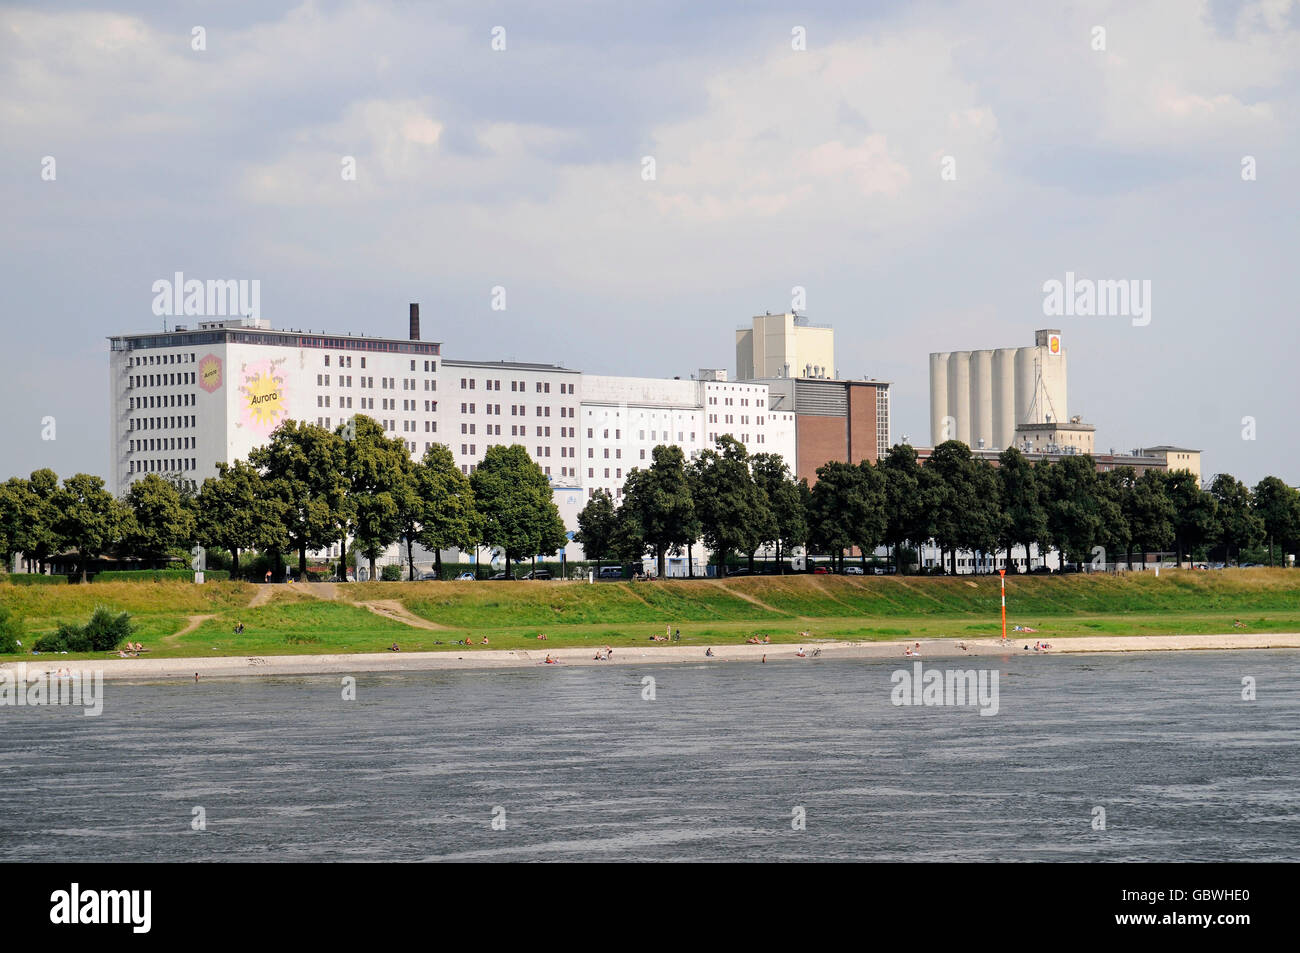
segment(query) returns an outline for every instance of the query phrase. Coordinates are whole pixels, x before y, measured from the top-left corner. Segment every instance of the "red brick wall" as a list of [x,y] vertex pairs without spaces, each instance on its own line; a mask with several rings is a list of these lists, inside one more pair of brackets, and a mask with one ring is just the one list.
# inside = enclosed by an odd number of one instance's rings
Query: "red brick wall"
[[832,461],[845,461],[847,453],[847,418],[799,414],[797,418],[797,457],[796,478],[806,478],[810,487],[816,483],[816,471],[819,466]]
[[865,460],[874,462],[878,459],[877,402],[876,388],[870,384],[849,382],[847,386],[849,413],[849,448],[853,459],[848,461],[855,464]]

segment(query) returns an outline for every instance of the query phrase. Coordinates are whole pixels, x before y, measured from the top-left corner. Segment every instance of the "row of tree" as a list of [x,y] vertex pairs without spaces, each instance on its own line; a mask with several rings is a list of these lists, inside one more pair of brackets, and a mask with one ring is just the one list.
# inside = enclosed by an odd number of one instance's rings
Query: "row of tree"
[[563,547],[567,536],[545,474],[521,446],[492,446],[471,476],[459,471],[447,446],[435,443],[418,462],[411,459],[404,440],[387,437],[379,424],[369,417],[358,416],[332,431],[309,423],[287,421],[245,460],[219,466],[219,476],[207,478],[194,494],[177,482],[152,473],[134,482],[121,499],[114,498],[99,476],[79,474],[62,481],[50,470],[36,471],[29,479],[13,478],[0,486],[0,553],[21,552],[31,565],[42,567],[55,554],[75,552],[83,580],[93,560],[114,552],[155,564],[197,545],[230,552],[233,575],[238,575],[241,552],[297,554],[299,574],[306,574],[308,552],[354,541],[359,554],[369,560],[372,579],[376,560],[392,543],[405,539],[408,564],[414,574],[413,550],[416,542],[437,554],[445,548],[499,548],[510,563]]
[[[1190,472],[1148,470],[1140,477],[1128,466],[1098,474],[1091,457],[1082,455],[1033,465],[1014,447],[1001,453],[996,468],[957,440],[936,446],[924,467],[911,446],[897,445],[875,464],[827,463],[810,489],[776,454],[749,455],[742,444],[727,436],[688,462],[679,446],[655,447],[650,466],[629,471],[619,505],[604,491],[595,494],[578,517],[580,540],[588,558],[635,561],[652,554],[663,576],[667,556],[705,545],[721,567],[730,556],[774,552],[779,561],[797,547],[840,561],[851,547],[866,553],[886,544],[895,553],[933,541],[941,550],[941,564],[955,572],[957,551],[1011,556],[1015,548],[1057,549],[1070,561],[1091,562],[1098,546],[1116,555],[1177,550],[1178,557],[1219,546],[1226,561],[1261,542],[1291,550],[1300,544],[1300,492],[1271,476],[1252,488],[1223,473],[1205,490]],[[287,421],[245,460],[223,465],[194,492],[157,474],[145,475],[116,500],[96,475],[78,474],[61,482],[50,469],[0,484],[0,554],[19,552],[39,567],[55,554],[75,552],[84,579],[92,560],[113,552],[156,564],[197,544],[229,552],[235,576],[242,553],[297,554],[299,574],[306,574],[308,552],[353,542],[374,576],[376,558],[401,539],[413,575],[415,543],[437,554],[446,549],[499,548],[509,564],[562,548],[567,537],[546,476],[521,445],[491,447],[471,475],[460,472],[448,447],[436,443],[416,462],[401,438],[389,438],[373,419],[359,415],[333,430],[302,422]]]
[[1135,553],[1177,551],[1178,557],[1218,546],[1227,561],[1245,549],[1267,541],[1271,559],[1275,543],[1290,549],[1300,545],[1300,493],[1275,477],[1265,477],[1253,490],[1226,473],[1218,475],[1206,490],[1191,472],[1148,470],[1139,477],[1131,466],[1098,473],[1090,455],[1033,464],[1015,447],[1000,453],[996,467],[956,440],[939,445],[922,467],[912,446],[896,445],[875,464],[833,462],[820,467],[813,487],[794,479],[780,457],[770,454],[748,455],[742,444],[723,436],[716,450],[706,450],[688,465],[678,447],[657,447],[650,468],[630,472],[619,506],[606,492],[595,494],[579,516],[579,538],[589,558],[639,559],[644,552],[655,555],[662,576],[667,553],[687,552],[701,541],[721,564],[734,552],[752,559],[760,549],[780,555],[800,546],[840,562],[851,547],[866,554],[885,544],[894,553],[932,541],[940,548],[941,565],[955,572],[957,551],[990,555],[1004,551],[1010,566],[1015,548],[1023,548],[1027,565],[1032,544],[1044,553],[1057,548],[1069,562],[1093,562],[1103,549],[1132,563]]

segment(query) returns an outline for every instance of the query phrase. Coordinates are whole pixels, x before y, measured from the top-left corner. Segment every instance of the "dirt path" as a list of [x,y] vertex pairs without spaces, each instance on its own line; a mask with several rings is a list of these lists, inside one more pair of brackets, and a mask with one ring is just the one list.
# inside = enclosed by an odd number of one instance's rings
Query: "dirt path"
[[335,601],[339,599],[339,594],[336,584],[325,582],[318,583],[294,584],[291,590],[327,601]]
[[723,584],[719,584],[719,588],[726,592],[753,604],[768,611],[787,618],[791,617],[800,619],[808,617],[802,616],[794,616],[790,613],[776,608],[763,602],[757,598],[740,591],[731,588]]
[[160,642],[167,645],[174,645],[181,637],[194,631],[204,622],[217,616],[211,614],[205,615],[194,615],[188,616],[188,624],[180,630],[172,634],[163,637]]
[[269,602],[273,596],[275,591],[274,587],[269,584],[264,584],[256,587],[256,591],[253,597],[248,604],[247,608],[256,608]]
[[405,608],[401,603],[394,600],[381,600],[356,603],[377,615],[416,628],[432,630],[447,631],[448,627],[437,624],[415,615]]

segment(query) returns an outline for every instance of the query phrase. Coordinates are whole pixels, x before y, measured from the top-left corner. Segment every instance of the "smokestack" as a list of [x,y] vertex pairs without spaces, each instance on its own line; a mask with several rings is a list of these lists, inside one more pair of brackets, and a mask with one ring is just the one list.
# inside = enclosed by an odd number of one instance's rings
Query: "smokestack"
[[420,341],[419,307],[419,303],[410,303],[409,339],[413,341]]

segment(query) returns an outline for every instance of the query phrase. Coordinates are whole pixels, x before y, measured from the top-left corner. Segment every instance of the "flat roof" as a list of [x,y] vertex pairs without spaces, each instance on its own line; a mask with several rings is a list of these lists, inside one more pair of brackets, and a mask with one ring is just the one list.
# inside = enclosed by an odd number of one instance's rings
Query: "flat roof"
[[443,363],[444,367],[452,366],[463,367],[474,367],[498,369],[510,369],[542,371],[581,374],[580,370],[567,368],[561,365],[529,362],[499,361],[482,361],[458,359],[445,359]]

